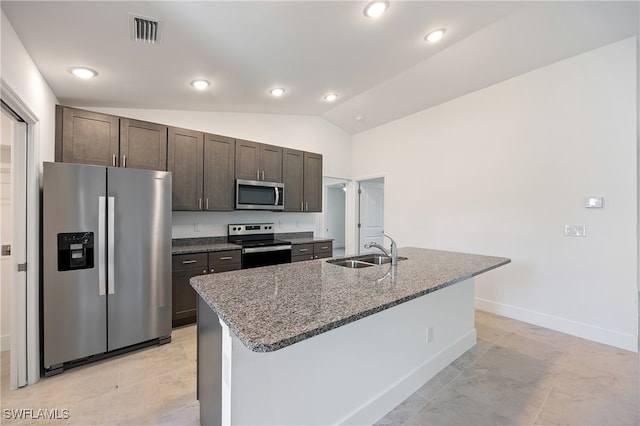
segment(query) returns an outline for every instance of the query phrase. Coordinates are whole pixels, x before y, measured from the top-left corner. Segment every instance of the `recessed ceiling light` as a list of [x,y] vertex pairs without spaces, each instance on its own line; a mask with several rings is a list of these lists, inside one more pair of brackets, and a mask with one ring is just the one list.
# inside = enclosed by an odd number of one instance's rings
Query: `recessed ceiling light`
[[94,70],[84,67],[74,67],[68,70],[77,77],[83,79],[89,79],[95,77],[98,73]]
[[199,90],[203,90],[210,86],[210,82],[206,80],[198,79],[200,80],[195,80],[190,83],[193,87]]
[[326,95],[325,94],[324,99],[329,102],[334,102],[338,97],[339,96],[335,93],[330,93]]
[[432,42],[436,42],[440,40],[444,35],[446,31],[445,29],[438,29],[428,33],[425,37],[425,41]]
[[276,97],[280,97],[281,96],[285,93],[285,89],[281,88],[274,88],[270,90],[270,94]]
[[364,12],[365,16],[372,18],[380,17],[387,9],[389,5],[389,1],[373,1],[365,7]]

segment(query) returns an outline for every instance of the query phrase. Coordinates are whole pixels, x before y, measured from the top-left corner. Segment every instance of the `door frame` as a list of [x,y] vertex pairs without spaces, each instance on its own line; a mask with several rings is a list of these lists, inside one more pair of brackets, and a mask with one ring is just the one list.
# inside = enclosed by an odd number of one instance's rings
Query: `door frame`
[[[26,363],[12,367],[11,377],[20,377],[20,373],[25,375],[27,384],[35,384],[40,378],[40,334],[39,305],[40,247],[40,148],[36,141],[40,141],[40,121],[38,117],[4,80],[0,78],[0,96],[4,103],[16,113],[27,124],[26,150],[22,150],[26,157],[24,162],[26,175],[26,260],[27,264],[26,291],[26,303],[11,312],[12,330],[12,353],[17,349],[26,356]],[[26,334],[26,347],[13,348],[13,342],[17,341],[17,336],[13,337],[13,329],[25,330]],[[17,368],[22,368],[27,371],[18,371]]]

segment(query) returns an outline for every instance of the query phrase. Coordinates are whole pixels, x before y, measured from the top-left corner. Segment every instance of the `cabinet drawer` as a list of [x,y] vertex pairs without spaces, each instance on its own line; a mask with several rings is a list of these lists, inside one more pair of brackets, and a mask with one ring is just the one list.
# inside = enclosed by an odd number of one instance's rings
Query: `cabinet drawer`
[[172,255],[172,270],[198,269],[202,269],[206,272],[208,266],[207,253],[195,253],[191,254]]
[[209,264],[210,268],[223,265],[230,264],[241,264],[241,250],[231,250],[229,251],[223,251],[211,252],[208,254]]
[[320,242],[314,243],[314,256],[316,259],[320,258],[331,257],[332,255],[332,243],[333,242],[330,241],[326,242]]
[[312,244],[300,244],[296,245],[292,245],[292,258],[295,257],[305,255],[311,255],[311,258],[314,252],[314,245]]
[[313,254],[310,253],[308,254],[297,256],[292,256],[291,260],[292,264],[293,262],[297,262],[304,261],[313,260],[314,258]]
[[210,273],[217,273],[230,271],[239,270],[241,269],[241,264],[239,263],[234,263],[230,264],[210,265],[209,272]]

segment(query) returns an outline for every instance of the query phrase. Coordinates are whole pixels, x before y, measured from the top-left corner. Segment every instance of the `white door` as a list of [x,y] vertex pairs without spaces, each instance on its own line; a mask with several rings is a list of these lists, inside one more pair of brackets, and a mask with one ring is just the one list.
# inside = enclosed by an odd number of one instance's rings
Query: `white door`
[[359,231],[358,253],[377,252],[377,249],[365,249],[363,245],[373,242],[383,245],[384,241],[384,178],[378,178],[359,182],[359,223],[358,227]]
[[[27,124],[3,105],[2,110],[2,146],[9,145],[10,149],[9,179],[10,183],[9,197],[10,207],[3,210],[3,223],[5,214],[9,215],[10,235],[6,235],[3,230],[2,239],[9,238],[9,244],[1,243],[5,245],[10,245],[10,259],[8,263],[3,262],[3,276],[9,278],[7,283],[3,278],[3,296],[8,289],[10,305],[8,308],[10,321],[10,388],[13,389],[27,385],[27,339],[26,322],[14,320],[26,317],[27,295],[27,282],[26,261],[27,257],[26,236],[27,232],[26,225],[27,203],[26,192]],[[3,297],[3,320],[4,312],[7,307],[5,298]],[[4,270],[4,266],[8,266],[8,271]],[[4,288],[8,283],[9,289]]]

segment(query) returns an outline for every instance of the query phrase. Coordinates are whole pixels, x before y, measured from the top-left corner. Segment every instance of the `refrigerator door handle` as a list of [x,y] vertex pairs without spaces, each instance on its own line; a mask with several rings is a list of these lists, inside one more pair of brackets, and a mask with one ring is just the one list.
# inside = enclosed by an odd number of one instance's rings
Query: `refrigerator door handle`
[[98,201],[99,205],[98,210],[98,270],[99,296],[104,296],[106,293],[106,276],[105,261],[106,255],[105,251],[106,231],[106,198],[103,196],[99,196]]
[[107,215],[108,221],[108,294],[115,294],[115,266],[114,264],[115,248],[115,197],[108,197],[108,211]]

